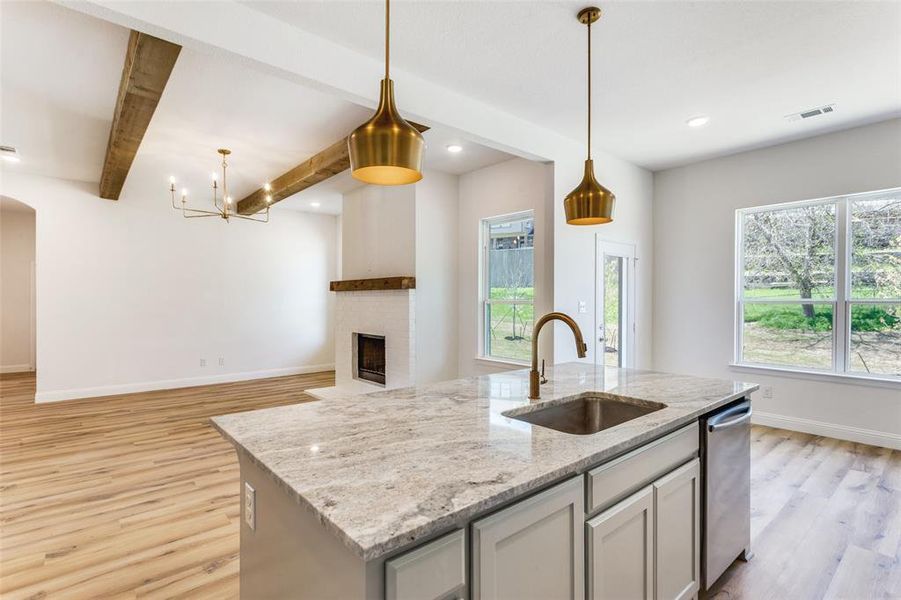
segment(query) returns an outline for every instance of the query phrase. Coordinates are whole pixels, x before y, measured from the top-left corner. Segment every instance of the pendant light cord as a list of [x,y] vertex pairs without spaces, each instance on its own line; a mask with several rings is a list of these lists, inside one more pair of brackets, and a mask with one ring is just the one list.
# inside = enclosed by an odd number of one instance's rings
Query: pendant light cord
[[389,73],[389,50],[390,28],[390,0],[385,0],[385,24],[386,22],[385,31],[385,79],[387,80],[390,78]]
[[587,156],[588,160],[591,160],[591,20],[589,19],[587,24],[588,38],[587,48],[588,47],[587,75],[588,89],[587,91],[588,107],[587,115],[588,114]]

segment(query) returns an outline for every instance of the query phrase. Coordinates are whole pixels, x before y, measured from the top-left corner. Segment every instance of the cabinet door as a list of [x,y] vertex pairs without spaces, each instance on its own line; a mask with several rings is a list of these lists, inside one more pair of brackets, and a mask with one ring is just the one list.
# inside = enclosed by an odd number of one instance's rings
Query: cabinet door
[[695,459],[653,483],[656,527],[656,600],[683,600],[695,597],[700,587],[700,490],[699,486],[700,462]]
[[386,600],[430,600],[461,599],[467,596],[466,577],[465,535],[463,530],[458,530],[423,545],[411,551],[387,561],[385,566]]
[[654,529],[653,488],[648,486],[610,508],[586,523],[588,542],[588,600],[650,600],[653,595]]
[[583,481],[581,476],[567,481],[478,521],[472,523],[472,600],[582,600],[584,596],[584,522]]

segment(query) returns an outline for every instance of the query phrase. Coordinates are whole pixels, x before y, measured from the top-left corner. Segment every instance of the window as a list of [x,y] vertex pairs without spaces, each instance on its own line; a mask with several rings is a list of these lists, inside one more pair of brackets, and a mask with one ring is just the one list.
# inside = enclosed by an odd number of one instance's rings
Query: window
[[875,377],[901,379],[901,188],[895,190],[737,211],[736,362],[743,365],[759,365]]
[[480,296],[483,307],[482,332],[482,353],[483,357],[526,362],[531,359],[531,342],[534,319],[534,220],[532,210],[521,213],[482,220],[482,283]]

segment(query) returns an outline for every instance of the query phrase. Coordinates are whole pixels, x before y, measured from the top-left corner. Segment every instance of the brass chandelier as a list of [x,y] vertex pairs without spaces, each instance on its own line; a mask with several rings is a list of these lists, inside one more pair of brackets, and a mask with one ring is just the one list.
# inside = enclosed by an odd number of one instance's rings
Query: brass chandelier
[[379,106],[371,119],[354,130],[347,139],[351,173],[354,178],[367,183],[381,185],[401,185],[414,183],[422,179],[422,161],[425,143],[421,133],[401,117],[395,105],[393,83],[389,74],[390,11],[389,0],[385,0],[385,75],[381,83]]
[[184,218],[219,217],[227,222],[233,218],[265,223],[269,223],[271,196],[268,192],[272,189],[268,183],[264,185],[264,189],[267,193],[265,197],[266,206],[264,212],[262,208],[251,215],[242,215],[237,213],[233,198],[229,195],[227,177],[227,158],[231,151],[222,147],[216,151],[222,156],[221,169],[221,203],[220,205],[219,178],[215,172],[212,175],[212,202],[215,210],[206,210],[187,207],[187,189],[182,189],[180,207],[176,202],[176,181],[174,176],[169,179],[172,208],[181,211]]
[[591,155],[591,24],[597,21],[601,15],[601,10],[596,7],[589,7],[580,11],[577,17],[580,22],[587,25],[588,35],[588,97],[587,158],[585,162],[583,179],[580,184],[565,197],[564,206],[567,223],[571,225],[594,225],[612,222],[615,202],[615,195],[596,180]]

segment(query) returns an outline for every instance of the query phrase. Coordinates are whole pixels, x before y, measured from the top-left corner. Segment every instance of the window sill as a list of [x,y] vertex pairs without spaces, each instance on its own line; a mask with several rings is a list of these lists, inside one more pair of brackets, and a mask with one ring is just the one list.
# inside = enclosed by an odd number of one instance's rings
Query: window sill
[[896,389],[901,386],[901,379],[897,378],[826,372],[787,367],[744,364],[737,364],[733,363],[728,366],[736,371],[766,374],[815,381]]
[[511,359],[503,359],[480,356],[476,356],[474,360],[479,363],[495,366],[504,366],[516,368],[516,369],[529,368],[530,364],[524,361],[518,361]]

